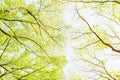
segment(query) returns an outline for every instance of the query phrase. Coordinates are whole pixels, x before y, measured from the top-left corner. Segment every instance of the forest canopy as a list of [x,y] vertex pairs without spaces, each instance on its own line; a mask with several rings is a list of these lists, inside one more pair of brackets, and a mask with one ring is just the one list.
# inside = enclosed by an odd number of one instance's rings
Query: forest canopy
[[120,22],[120,0],[13,0],[1,0],[0,3],[0,80],[120,80]]

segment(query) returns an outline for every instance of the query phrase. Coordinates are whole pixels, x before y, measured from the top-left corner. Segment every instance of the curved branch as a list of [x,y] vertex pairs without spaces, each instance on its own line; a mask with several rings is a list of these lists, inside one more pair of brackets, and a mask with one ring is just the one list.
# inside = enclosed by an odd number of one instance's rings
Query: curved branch
[[[24,44],[17,39],[19,38],[28,40],[32,42],[38,46],[39,46],[41,50],[43,50],[44,53],[50,58],[51,58],[47,53],[46,51],[40,44],[33,40],[33,39],[22,36],[17,36],[17,34],[15,34],[15,33],[10,27],[10,26],[5,23],[4,23],[13,33],[14,35],[13,36],[9,34],[0,28],[0,31],[4,34],[10,37],[11,37],[15,38],[18,42],[28,48],[26,49],[29,51],[28,49],[29,49],[33,52],[35,51],[32,50]],[[37,53],[36,55],[38,56]]]
[[49,63],[45,65],[40,68],[37,69],[29,73],[18,78],[17,80],[21,80],[21,79],[30,75],[36,72],[41,70],[49,65],[51,63]]
[[111,1],[105,0],[107,1],[80,1],[68,0],[62,0],[65,1],[70,2],[74,2],[87,3],[116,3],[120,5],[120,2],[115,0]]
[[92,29],[90,25],[85,18],[82,17],[79,13],[78,9],[76,7],[76,11],[80,19],[81,19],[86,23],[89,28],[91,32],[93,32],[94,35],[105,45],[109,47],[115,52],[116,52],[120,53],[120,50],[119,49],[115,49],[113,46],[108,43],[105,42],[96,32]]

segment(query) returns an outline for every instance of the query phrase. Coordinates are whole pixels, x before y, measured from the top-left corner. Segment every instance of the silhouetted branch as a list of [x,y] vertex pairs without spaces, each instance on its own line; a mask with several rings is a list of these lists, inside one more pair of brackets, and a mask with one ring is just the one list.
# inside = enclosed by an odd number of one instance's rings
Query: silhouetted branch
[[11,39],[12,38],[10,38],[7,43],[4,49],[3,50],[3,51],[0,56],[0,60],[1,59],[4,53],[9,45],[9,43]]
[[77,0],[64,0],[62,1],[73,2],[86,3],[115,3],[120,4],[120,2],[115,0],[111,1],[113,0],[108,1],[110,0],[100,1],[87,1],[83,0],[85,1],[81,0],[79,1]]
[[77,50],[83,49],[87,47],[95,44],[99,42],[101,40],[97,40],[97,41],[87,44],[84,46],[76,49],[79,49]]
[[21,80],[21,79],[30,75],[36,72],[41,70],[50,64],[51,63],[49,63],[45,65],[40,68],[36,69],[33,71],[25,75],[18,78],[17,80]]
[[[76,39],[84,35],[89,35],[89,34],[92,34],[92,32],[84,32],[83,34],[82,32],[74,32],[74,33],[79,33],[80,35],[77,36],[75,37],[73,37],[73,39]],[[81,33],[81,34],[80,33]]]
[[98,15],[103,17],[115,23],[119,26],[120,26],[120,23],[113,19],[109,17],[104,15],[97,12],[95,13],[98,14]]
[[[105,66],[104,62],[96,57],[96,55],[92,54],[95,56],[93,56],[89,54],[89,56],[91,59],[92,60],[88,60],[81,55],[79,56],[81,56],[80,59],[81,60],[87,63],[88,63],[88,66],[90,63],[91,67],[90,71],[86,71],[89,72],[97,73],[95,74],[98,75],[103,78],[106,78],[110,80],[118,80],[116,78],[112,76],[110,72],[109,73]],[[92,65],[96,67],[94,67],[92,69]],[[96,61],[94,61],[95,59]],[[97,63],[95,62],[97,61]]]
[[[26,48],[29,52],[29,50],[33,52],[35,51],[32,50],[27,46],[17,39],[19,38],[28,40],[34,43],[38,46],[40,47],[40,49],[44,51],[46,55],[50,58],[50,55],[49,57],[45,49],[43,48],[42,47],[40,44],[30,38],[25,37],[21,36],[17,36],[17,34],[9,27],[11,26],[9,26],[5,23],[4,23],[13,33],[15,35],[11,35],[7,33],[0,28],[0,29],[2,32],[3,33],[8,36],[11,37],[15,38],[18,42],[28,48]],[[35,53],[35,55],[36,55],[36,54]],[[37,54],[37,56],[38,56],[38,55]]]
[[80,19],[81,19],[86,23],[89,28],[92,33],[93,31],[93,33],[102,43],[110,48],[115,52],[116,52],[120,53],[120,50],[119,49],[115,49],[113,46],[106,42],[94,31],[93,30],[85,18],[82,17],[79,13],[78,9],[76,7],[76,11]]

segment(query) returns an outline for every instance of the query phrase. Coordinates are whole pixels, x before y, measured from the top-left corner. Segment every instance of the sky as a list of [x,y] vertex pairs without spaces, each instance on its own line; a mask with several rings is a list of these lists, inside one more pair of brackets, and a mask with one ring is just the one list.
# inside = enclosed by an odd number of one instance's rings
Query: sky
[[[87,68],[89,71],[89,67],[91,67],[83,62],[84,61],[76,60],[76,59],[80,57],[78,55],[76,58],[75,52],[73,48],[73,46],[78,46],[80,45],[76,42],[72,42],[71,39],[72,32],[78,30],[81,24],[82,25],[83,25],[79,20],[75,10],[76,5],[77,6],[81,9],[79,11],[82,16],[86,19],[87,19],[87,20],[91,26],[94,26],[98,24],[100,25],[102,29],[106,30],[108,29],[107,27],[107,23],[111,22],[110,21],[106,19],[107,18],[101,16],[97,14],[96,15],[97,11],[89,8],[85,9],[81,8],[82,7],[81,5],[77,5],[73,3],[69,3],[66,7],[66,9],[64,11],[63,18],[65,22],[65,24],[69,26],[70,25],[72,26],[66,33],[64,36],[66,37],[67,41],[65,47],[65,54],[68,61],[68,62],[64,69],[64,75],[66,80],[71,80],[70,73],[73,73],[77,75],[83,76],[83,79],[86,79],[86,75],[89,76],[94,75],[94,73],[90,74],[91,73],[84,73]],[[105,65],[109,72],[110,71],[120,71],[120,55],[112,52],[113,51],[109,48],[107,48],[107,49],[99,51],[97,55],[98,58],[101,59],[107,59],[106,65]],[[33,2],[35,2],[35,0],[27,0],[27,4],[29,4]],[[104,53],[102,52],[106,53],[106,56],[104,56],[100,53]],[[109,32],[112,36],[111,30],[108,30],[108,34]],[[110,13],[112,11],[110,10],[106,13]],[[112,24],[118,26],[114,23],[110,23]],[[81,41],[85,41],[83,40],[85,39],[81,40]],[[117,29],[119,28],[114,28]],[[117,43],[117,40],[116,41]]]
[[[87,76],[94,75],[94,73],[90,74],[88,73],[84,73],[85,68],[86,69],[90,70],[89,69],[90,66],[86,64],[82,61],[78,60],[75,59],[79,57],[76,57],[75,52],[73,48],[73,46],[79,46],[79,44],[77,42],[73,43],[70,41],[71,37],[72,34],[70,34],[74,31],[78,30],[81,24],[80,23],[78,17],[76,17],[75,5],[76,6],[81,7],[79,4],[79,6],[73,3],[69,3],[64,12],[64,20],[66,24],[66,25],[70,25],[73,27],[66,33],[65,37],[69,40],[67,40],[67,44],[65,49],[66,51],[66,56],[68,60],[68,63],[64,69],[64,73],[66,80],[71,80],[70,73],[73,73],[84,77],[82,78],[85,79],[86,74]],[[109,48],[107,48],[107,49],[99,51],[97,55],[98,58],[101,59],[107,59],[107,61],[105,65],[108,71],[120,71],[120,55],[116,53],[115,53]],[[110,21],[106,19],[107,18],[101,16],[97,14],[96,15],[97,11],[89,8],[85,9],[81,8],[80,9],[79,11],[82,16],[88,21],[91,26],[94,26],[98,24],[102,27],[101,28],[105,30],[108,29],[106,25],[106,24],[110,22]],[[112,36],[112,34],[110,30],[108,30],[108,34],[109,32]],[[112,24],[118,26],[114,23],[110,23]],[[107,54],[105,55],[101,54],[104,53],[103,52]],[[83,40],[84,42],[84,39]]]

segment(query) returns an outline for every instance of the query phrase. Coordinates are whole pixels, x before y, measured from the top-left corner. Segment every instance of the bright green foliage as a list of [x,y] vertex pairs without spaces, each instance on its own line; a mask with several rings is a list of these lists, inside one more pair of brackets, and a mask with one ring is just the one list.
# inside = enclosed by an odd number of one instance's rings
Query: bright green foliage
[[62,12],[62,8],[60,1],[42,0],[3,0],[1,1],[0,2],[0,55],[0,80],[20,80],[24,79],[31,80],[62,80],[63,78],[63,67],[65,66],[66,62],[65,56],[63,56],[61,40],[64,40],[62,35],[64,31],[61,31],[61,27],[63,23],[61,16]]
[[[120,52],[120,26],[119,21],[120,23],[120,0],[1,0],[0,3],[0,80],[66,80],[64,79],[79,80],[120,80],[120,70],[119,63],[115,62],[118,56],[114,58],[113,55],[118,55]],[[114,69],[114,63],[118,70]],[[66,12],[65,9],[69,9]],[[68,65],[67,65],[67,60],[68,58]],[[84,69],[82,74],[82,68]],[[68,47],[68,49],[65,48]],[[67,59],[66,58],[67,55]]]

